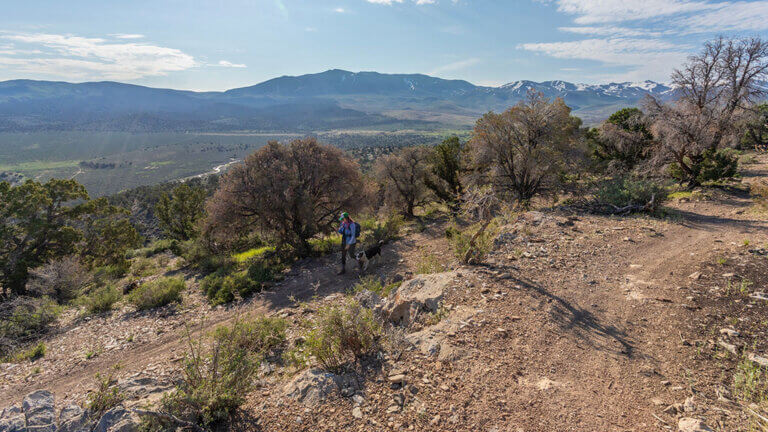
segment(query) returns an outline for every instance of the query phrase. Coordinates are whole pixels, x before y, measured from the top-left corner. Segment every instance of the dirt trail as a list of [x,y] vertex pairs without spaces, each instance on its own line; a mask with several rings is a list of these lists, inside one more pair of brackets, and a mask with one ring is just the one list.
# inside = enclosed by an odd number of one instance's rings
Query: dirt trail
[[[663,406],[684,400],[693,393],[702,399],[714,381],[695,376],[706,371],[690,371],[690,360],[696,349],[684,340],[693,333],[694,301],[688,287],[697,268],[739,248],[744,239],[760,245],[768,243],[768,221],[750,211],[752,202],[746,193],[730,192],[707,201],[671,203],[679,215],[667,221],[644,217],[612,218],[582,215],[571,229],[556,228],[530,234],[546,238],[519,245],[532,251],[547,248],[546,258],[516,259],[500,252],[489,268],[461,268],[468,285],[447,300],[454,305],[470,305],[482,311],[483,326],[471,327],[456,337],[456,342],[471,354],[451,366],[416,356],[410,359],[416,370],[434,372],[426,382],[443,380],[446,386],[435,386],[417,396],[432,408],[428,419],[412,418],[420,430],[626,431],[664,430],[664,426],[675,427],[673,417],[658,418]],[[61,396],[82,392],[93,384],[93,376],[120,361],[128,373],[141,371],[149,365],[171,364],[178,359],[184,344],[181,327],[167,332],[152,341],[105,354],[72,368],[65,376],[30,377],[14,383],[0,394],[0,406],[8,405],[35,388],[46,388]],[[346,290],[358,280],[355,271],[339,279],[336,275],[336,256],[298,263],[283,283],[247,303],[228,309],[215,309],[206,315],[207,328],[246,313],[272,314],[303,301]],[[407,275],[425,249],[450,261],[440,226],[388,246],[382,263],[375,271],[383,276]],[[746,182],[766,176],[768,160],[764,154],[759,163],[744,166]],[[339,406],[350,409],[343,400],[332,408],[321,407],[310,421],[321,422],[324,417],[336,418]],[[318,423],[280,424],[273,430],[322,430]],[[493,301],[489,293],[500,292],[502,300]],[[275,406],[276,413],[285,412],[286,406]],[[505,338],[499,337],[498,328],[504,327]],[[499,272],[512,276],[498,278]]]
[[[336,274],[339,268],[338,254],[318,259],[307,259],[296,263],[284,281],[267,291],[260,293],[247,302],[227,308],[221,307],[211,310],[206,306],[191,307],[173,314],[174,325],[166,325],[161,334],[144,343],[131,344],[124,349],[107,352],[65,369],[64,373],[40,376],[30,372],[0,392],[0,408],[18,401],[31,391],[45,389],[64,399],[73,398],[80,400],[94,385],[94,376],[98,373],[106,373],[119,363],[121,377],[145,371],[150,367],[175,368],[187,346],[186,333],[188,324],[193,335],[208,331],[216,326],[246,315],[272,315],[287,307],[294,307],[303,302],[338,292],[345,292],[358,282],[359,274],[348,261],[348,273],[342,277]],[[401,260],[418,249],[415,245],[424,242],[436,233],[428,231],[386,247],[386,253],[377,268],[377,272],[383,275],[399,271],[409,271]],[[94,344],[90,341],[82,340],[78,345],[85,348],[69,355],[81,356],[86,349]],[[45,340],[49,350],[56,348],[58,336],[53,335]],[[83,323],[78,322],[60,331],[76,333]],[[190,289],[197,298],[201,295],[195,291],[197,283],[193,281]],[[122,318],[126,325],[131,325],[128,318]],[[199,297],[197,303],[204,302]]]

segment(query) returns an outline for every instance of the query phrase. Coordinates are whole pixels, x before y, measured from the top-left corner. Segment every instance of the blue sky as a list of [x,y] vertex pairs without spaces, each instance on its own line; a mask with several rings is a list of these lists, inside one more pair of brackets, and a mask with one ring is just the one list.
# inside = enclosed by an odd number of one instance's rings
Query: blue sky
[[8,0],[0,17],[0,80],[23,78],[74,81],[113,80],[153,86],[198,90],[219,90],[250,85],[278,76],[319,72],[333,68],[391,73],[423,73],[448,78],[464,79],[479,85],[497,85],[521,79],[538,81],[558,79],[590,83],[617,81],[667,80],[672,69],[700,47],[701,43],[717,34],[759,35],[768,38],[768,0],[739,1],[679,0],[230,0]]

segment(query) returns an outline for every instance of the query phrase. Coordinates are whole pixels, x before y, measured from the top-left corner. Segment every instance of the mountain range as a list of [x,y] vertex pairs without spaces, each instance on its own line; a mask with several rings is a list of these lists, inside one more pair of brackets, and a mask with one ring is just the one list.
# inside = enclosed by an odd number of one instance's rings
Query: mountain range
[[599,122],[618,108],[637,105],[646,94],[668,99],[675,93],[670,87],[653,81],[615,83],[598,85],[576,84],[563,81],[517,81],[497,87],[477,86],[462,80],[448,80],[420,74],[385,74],[374,72],[350,72],[336,69],[314,74],[274,78],[256,85],[219,92],[199,92],[153,88],[115,82],[92,82],[80,83],[22,80],[0,81],[0,131],[76,130],[125,131],[206,131],[244,130],[275,131],[306,131],[378,126],[385,127],[463,127],[471,125],[484,112],[504,110],[524,98],[529,90],[539,91],[548,97],[562,97],[587,124]]

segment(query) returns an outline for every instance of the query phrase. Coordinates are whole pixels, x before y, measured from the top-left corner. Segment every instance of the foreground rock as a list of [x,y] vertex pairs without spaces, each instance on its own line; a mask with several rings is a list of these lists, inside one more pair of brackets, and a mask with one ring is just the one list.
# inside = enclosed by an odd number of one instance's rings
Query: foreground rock
[[[51,392],[44,390],[38,390],[25,396],[20,407],[13,406],[0,410],[0,432],[126,432],[137,431],[140,423],[140,417],[132,411],[129,405],[120,405],[113,408],[99,417],[77,405],[71,404],[62,407],[56,416],[55,396]],[[140,401],[133,399],[125,402],[130,404],[145,403],[169,388],[167,383],[148,378],[132,377],[119,383],[119,387],[129,399],[141,397]]]
[[445,295],[447,289],[453,282],[456,276],[456,272],[445,272],[436,274],[420,275],[405,282],[391,294],[382,307],[382,314],[391,323],[407,327],[413,324],[420,313],[433,313],[437,311]]
[[299,401],[308,406],[315,406],[322,402],[340,388],[342,383],[342,378],[335,374],[317,369],[308,369],[299,374],[286,386],[284,391],[286,397]]

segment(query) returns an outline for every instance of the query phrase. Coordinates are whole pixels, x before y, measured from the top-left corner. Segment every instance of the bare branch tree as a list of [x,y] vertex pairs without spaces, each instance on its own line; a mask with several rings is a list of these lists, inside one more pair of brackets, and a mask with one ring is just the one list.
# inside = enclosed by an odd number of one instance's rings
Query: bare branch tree
[[653,97],[646,99],[645,107],[653,122],[653,132],[660,143],[654,157],[657,166],[674,163],[684,175],[683,180],[691,186],[699,184],[697,177],[706,152],[713,153],[720,149],[736,144],[740,133],[738,125],[743,123],[741,118],[748,115],[751,105],[765,94],[764,83],[768,77],[768,43],[759,37],[735,39],[720,37],[706,43],[701,53],[690,57],[687,63],[672,74],[672,82],[680,97],[674,103],[666,104]]
[[501,114],[489,113],[479,119],[474,129],[474,134],[469,144],[475,184],[491,184],[497,193],[524,203],[546,188],[554,184],[557,179],[557,175],[567,164],[572,149],[577,139],[579,120],[570,116],[570,108],[559,98],[551,102],[540,93],[530,92],[527,99]]
[[374,167],[374,175],[383,187],[385,203],[405,216],[414,217],[416,208],[434,201],[434,196],[427,184],[427,179],[433,175],[428,168],[429,156],[428,149],[421,147],[406,147],[393,154],[383,156],[378,159]]

